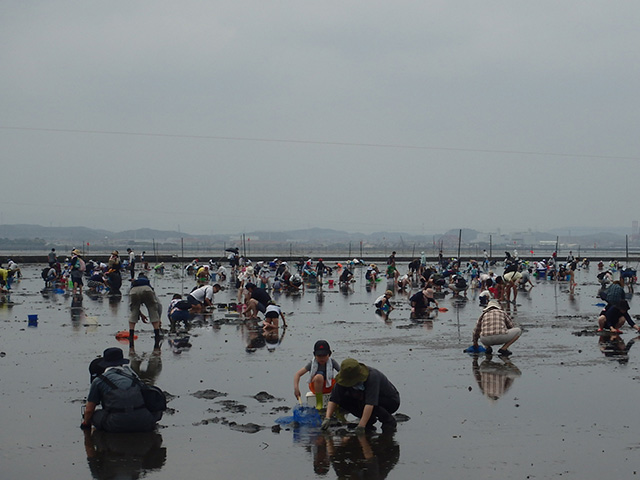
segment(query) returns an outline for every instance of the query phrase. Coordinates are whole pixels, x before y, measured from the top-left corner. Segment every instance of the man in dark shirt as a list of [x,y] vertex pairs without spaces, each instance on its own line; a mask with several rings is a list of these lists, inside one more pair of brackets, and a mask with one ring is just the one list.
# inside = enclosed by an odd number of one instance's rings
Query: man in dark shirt
[[257,318],[259,312],[265,313],[267,305],[271,302],[271,298],[265,289],[257,287],[254,283],[247,283],[245,287],[247,291],[245,298],[245,303],[247,307],[245,314],[248,319],[253,319]]
[[373,430],[375,422],[379,420],[382,424],[382,431],[394,431],[398,422],[392,415],[400,406],[400,397],[396,388],[383,373],[371,367],[365,365],[352,358],[343,360],[336,378],[336,383],[330,397],[325,418],[322,424],[322,429],[326,430],[329,426],[331,417],[338,406],[339,406],[360,419],[355,433],[362,434],[367,429]]
[[412,308],[411,313],[418,316],[427,315],[427,317],[435,307],[431,307],[430,304],[433,303],[437,306],[438,304],[434,298],[434,293],[432,289],[428,288],[424,288],[411,296],[409,300]]

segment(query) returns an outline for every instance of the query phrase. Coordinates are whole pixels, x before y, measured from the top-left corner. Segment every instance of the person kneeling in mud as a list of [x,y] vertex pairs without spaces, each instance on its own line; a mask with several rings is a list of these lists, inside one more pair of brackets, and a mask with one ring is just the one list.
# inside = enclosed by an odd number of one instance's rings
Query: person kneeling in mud
[[390,304],[390,298],[394,295],[392,290],[387,290],[384,294],[377,298],[374,304],[377,313],[382,312],[386,313],[391,311],[394,307]]
[[270,301],[267,306],[265,312],[265,318],[263,324],[264,328],[279,328],[279,319],[282,319],[283,327],[287,327],[286,319],[282,311],[280,306],[276,304],[272,301]]
[[319,411],[323,406],[323,394],[331,393],[335,384],[335,379],[334,374],[340,370],[340,366],[336,360],[331,358],[331,351],[328,342],[324,340],[320,340],[315,343],[313,352],[314,356],[309,362],[294,375],[294,395],[300,402],[301,395],[299,384],[300,379],[306,372],[310,372],[309,390],[316,396],[316,407]]
[[[117,347],[105,349],[101,360],[92,362],[90,369],[93,378],[87,399],[81,429],[90,429],[92,425],[97,429],[109,432],[145,432],[152,431],[162,416],[162,412],[151,412],[146,408],[142,393],[141,382],[133,370],[128,366],[129,360],[123,358],[123,351]],[[102,408],[98,409],[99,404]]]
[[383,373],[371,367],[365,365],[352,358],[348,358],[341,363],[339,372],[336,378],[336,384],[331,394],[325,417],[321,426],[322,430],[327,430],[330,424],[332,416],[338,406],[360,419],[355,434],[363,434],[367,430],[375,430],[374,424],[380,420],[383,432],[394,432],[398,423],[392,414],[398,410],[400,403],[400,396],[396,388]]
[[[412,295],[409,299],[411,306],[411,317],[429,317],[430,313],[435,309],[438,308],[438,302],[434,299],[435,292],[430,288],[425,288]],[[430,306],[433,303],[435,307]]]
[[178,325],[181,321],[186,328],[191,317],[190,308],[191,310],[191,305],[188,301],[184,300],[180,294],[174,294],[168,308],[167,315],[169,320],[171,333],[176,333]]
[[613,305],[609,304],[601,313],[598,319],[598,332],[606,332],[621,333],[620,328],[624,325],[625,321],[633,328],[640,333],[640,327],[631,318],[628,312],[630,308],[628,302],[625,300],[620,300],[617,304]]

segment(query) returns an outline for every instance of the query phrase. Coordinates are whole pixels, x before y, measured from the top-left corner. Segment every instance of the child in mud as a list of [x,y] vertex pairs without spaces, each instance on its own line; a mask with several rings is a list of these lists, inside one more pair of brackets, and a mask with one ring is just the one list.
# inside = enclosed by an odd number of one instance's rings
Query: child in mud
[[313,352],[314,356],[306,365],[295,373],[294,378],[294,395],[299,401],[301,396],[299,385],[300,378],[307,372],[310,372],[309,390],[316,395],[316,407],[319,411],[323,406],[323,394],[331,393],[335,384],[335,373],[340,371],[340,365],[336,360],[331,358],[331,351],[328,342],[324,340],[320,340],[315,343]]
[[392,290],[387,290],[384,294],[377,298],[374,304],[377,310],[385,312],[389,312],[394,309],[390,302],[390,298],[394,295]]
[[282,319],[283,327],[287,327],[287,325],[284,314],[279,306],[274,303],[276,302],[270,301],[267,306],[265,312],[264,328],[278,328],[279,324],[279,319]]
[[624,324],[626,322],[637,331],[640,332],[640,326],[634,322],[628,312],[630,308],[628,302],[625,300],[621,300],[615,305],[610,304],[602,311],[598,319],[598,332],[606,331],[604,332],[623,333],[619,330]]

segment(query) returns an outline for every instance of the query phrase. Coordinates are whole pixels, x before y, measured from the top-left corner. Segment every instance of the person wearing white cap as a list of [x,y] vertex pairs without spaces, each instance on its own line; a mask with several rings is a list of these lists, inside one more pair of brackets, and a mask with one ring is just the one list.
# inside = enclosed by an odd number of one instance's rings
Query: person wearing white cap
[[513,353],[507,349],[521,336],[522,330],[515,326],[513,321],[497,300],[491,300],[479,318],[473,332],[473,346],[477,350],[479,341],[485,346],[487,355],[493,353],[492,346],[502,344],[502,346],[498,351],[498,355],[506,357]]

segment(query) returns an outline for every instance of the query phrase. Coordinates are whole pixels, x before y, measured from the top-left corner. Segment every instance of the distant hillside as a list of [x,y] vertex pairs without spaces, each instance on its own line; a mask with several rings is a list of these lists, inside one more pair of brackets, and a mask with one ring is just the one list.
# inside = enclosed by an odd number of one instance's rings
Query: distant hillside
[[104,230],[98,230],[79,226],[73,227],[46,227],[38,225],[19,225],[0,225],[0,238],[14,239],[32,239],[39,238],[47,241],[62,240],[95,241],[99,239],[103,239],[107,236],[112,236],[114,233]]
[[[35,245],[80,245],[87,243],[98,246],[128,246],[160,244],[180,245],[182,238],[185,245],[205,245],[242,246],[243,233],[212,235],[194,235],[184,232],[160,230],[145,228],[116,232],[79,226],[69,227],[50,227],[20,224],[16,225],[0,225],[0,243],[6,245]],[[311,246],[347,246],[355,248],[360,241],[366,246],[403,250],[443,244],[445,248],[457,247],[460,229],[452,229],[442,234],[417,235],[400,232],[379,231],[367,234],[322,228],[309,228],[286,231],[262,231],[244,232],[244,236],[256,249],[261,244],[265,245],[304,244]],[[466,228],[462,229],[462,244],[483,248],[491,242],[495,245],[509,245],[536,246],[540,241],[553,242],[558,238],[559,245],[579,245],[585,248],[624,247],[627,233],[631,229],[615,228],[608,229],[583,227],[573,227],[565,229],[557,229],[547,232],[488,233]],[[640,244],[640,235],[629,236],[629,245],[637,248]]]

